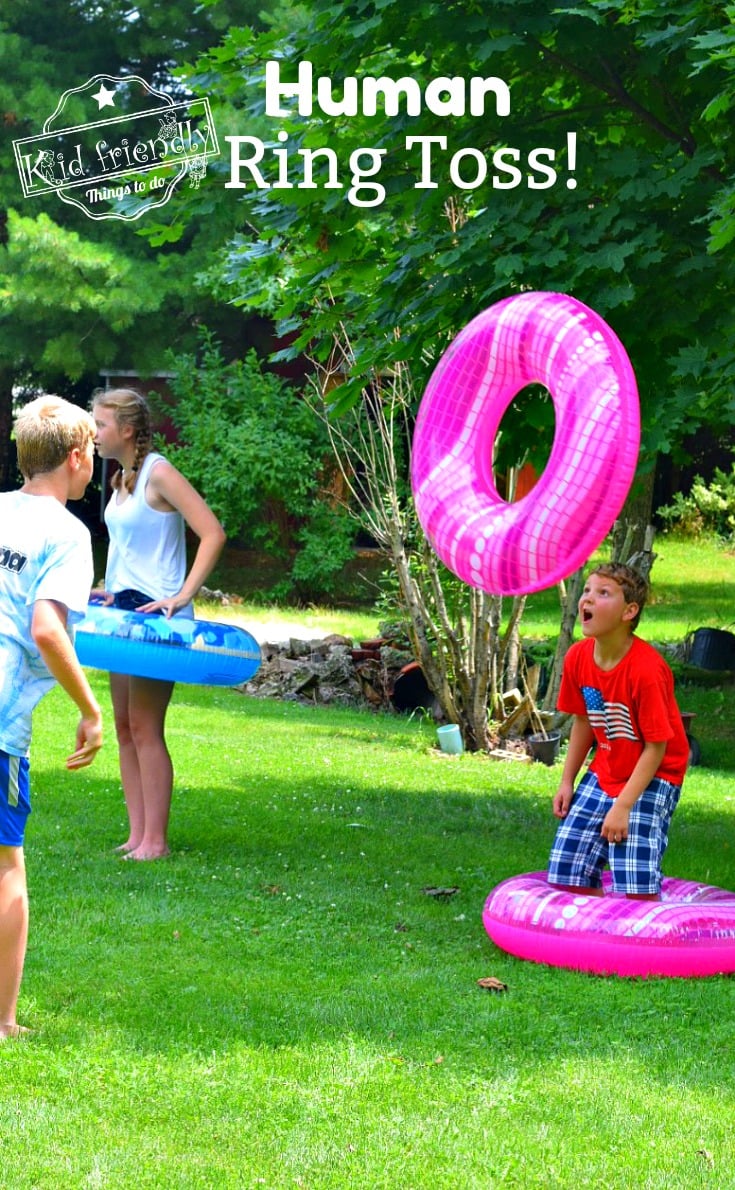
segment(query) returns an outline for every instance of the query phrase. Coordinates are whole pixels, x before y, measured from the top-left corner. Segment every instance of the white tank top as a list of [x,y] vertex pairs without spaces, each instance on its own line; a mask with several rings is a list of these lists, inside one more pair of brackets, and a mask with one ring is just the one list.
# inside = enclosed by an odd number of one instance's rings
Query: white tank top
[[134,589],[149,595],[154,599],[168,598],[178,594],[185,580],[187,567],[184,518],[176,511],[160,511],[151,507],[146,498],[146,488],[152,470],[164,457],[152,451],[144,458],[134,491],[119,502],[119,492],[114,490],[105,510],[105,521],[109,535],[109,547],[105,578],[105,589],[114,594],[127,589]]

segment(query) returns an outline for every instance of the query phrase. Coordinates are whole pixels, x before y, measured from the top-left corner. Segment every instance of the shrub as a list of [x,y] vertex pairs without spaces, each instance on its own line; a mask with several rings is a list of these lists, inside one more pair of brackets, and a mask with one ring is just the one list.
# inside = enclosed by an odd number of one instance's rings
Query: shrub
[[730,539],[735,535],[735,462],[729,474],[719,468],[715,469],[709,485],[699,476],[694,479],[689,495],[676,494],[671,504],[658,509],[658,514],[668,528],[687,536],[696,536],[702,533],[713,533],[723,538]]
[[242,359],[227,363],[215,338],[204,329],[199,357],[184,355],[171,357],[173,400],[165,412],[177,430],[177,443],[166,447],[167,456],[198,489],[222,523],[229,536],[284,560],[285,577],[273,595],[314,600],[334,593],[337,577],[352,553],[355,528],[325,486],[325,462],[331,454],[325,429],[296,388],[272,373],[264,372],[254,350]]

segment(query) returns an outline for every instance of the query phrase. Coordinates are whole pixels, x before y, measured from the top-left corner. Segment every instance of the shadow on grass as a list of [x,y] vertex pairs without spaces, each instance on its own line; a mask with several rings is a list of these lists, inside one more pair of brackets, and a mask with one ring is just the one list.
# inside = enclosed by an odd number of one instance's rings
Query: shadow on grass
[[[127,1050],[155,1054],[233,1052],[243,1045],[276,1052],[294,1046],[308,1053],[350,1038],[383,1060],[426,1066],[440,1057],[458,1075],[475,1077],[568,1061],[574,1055],[606,1063],[623,1054],[657,1078],[716,1083],[723,1075],[701,1056],[724,1047],[735,991],[731,980],[630,981],[592,977],[518,961],[496,949],[482,930],[483,901],[495,883],[518,872],[544,866],[554,827],[548,800],[559,773],[536,765],[521,774],[493,767],[459,764],[438,765],[419,753],[399,785],[372,757],[369,723],[355,765],[324,765],[312,735],[313,772],[273,774],[250,748],[234,767],[229,783],[182,780],[175,797],[172,859],[153,865],[125,863],[111,856],[112,823],[120,819],[119,797],[106,781],[91,778],[83,801],[60,796],[57,814],[48,807],[34,832],[28,856],[34,924],[26,978],[52,1044],[64,1045],[92,1030]],[[730,811],[684,805],[674,822],[667,871],[683,877],[735,884]],[[509,985],[507,995],[480,991],[476,979],[492,974]],[[265,703],[256,718],[260,726],[274,723],[280,715]],[[436,887],[458,890],[442,898],[424,891]],[[430,786],[431,772],[441,773],[442,789]]]

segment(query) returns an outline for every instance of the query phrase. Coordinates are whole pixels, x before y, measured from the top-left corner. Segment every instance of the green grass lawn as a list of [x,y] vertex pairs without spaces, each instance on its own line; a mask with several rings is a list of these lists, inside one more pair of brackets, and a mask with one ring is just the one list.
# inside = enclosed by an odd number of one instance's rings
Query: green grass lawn
[[[482,928],[482,904],[494,885],[509,875],[544,866],[555,827],[550,805],[561,768],[498,762],[482,755],[444,756],[436,750],[434,726],[423,720],[249,699],[230,690],[176,687],[168,734],[177,772],[169,859],[152,865],[123,862],[111,850],[123,839],[125,819],[104,676],[92,675],[107,714],[108,744],[92,768],[70,775],[61,766],[72,745],[75,717],[56,690],[37,709],[33,764],[35,803],[26,841],[32,928],[19,1016],[36,1031],[30,1040],[1,1046],[0,1169],[7,1190],[303,1188],[310,1190],[491,1190],[507,1188],[735,1188],[735,983],[732,979],[632,981],[583,975],[518,961],[493,947]],[[735,728],[730,687],[688,686],[680,699],[693,712],[705,763],[689,772],[665,864],[668,874],[735,887]],[[693,570],[668,584],[663,546],[656,590],[668,592],[671,623],[697,626],[700,583]],[[716,578],[720,555],[709,559],[701,581],[724,594],[734,566]],[[492,975],[509,985],[505,995],[480,990],[476,980]],[[422,891],[436,886],[459,890],[443,900]],[[704,604],[702,622],[722,623],[717,611]]]
[[[663,535],[655,540],[654,551],[657,555],[651,574],[652,587],[651,602],[646,608],[641,622],[640,635],[645,639],[669,642],[681,640],[690,632],[701,626],[732,629],[735,624],[735,600],[733,593],[735,578],[735,551],[707,539],[686,540]],[[530,636],[544,636],[551,632],[558,632],[559,602],[557,591],[553,588],[528,598],[521,631]],[[595,558],[600,561],[609,559],[609,551],[603,548]]]
[[[655,543],[656,559],[652,573],[652,597],[641,622],[640,635],[645,639],[670,643],[681,640],[690,632],[701,626],[733,628],[735,624],[735,601],[732,596],[735,579],[735,551],[706,539],[686,540],[663,535]],[[247,601],[227,608],[210,604],[202,607],[201,614],[214,619],[243,618],[256,623],[281,619],[291,623],[296,617],[306,630],[342,632],[356,639],[369,639],[378,633],[378,616],[368,604],[339,608],[311,607],[297,610]],[[522,635],[533,638],[553,636],[559,632],[559,592],[554,588],[528,597],[521,627]],[[231,592],[248,588],[248,577],[231,564],[226,573]],[[603,547],[595,558],[606,561],[610,552]],[[372,560],[372,571],[376,572],[378,563]],[[366,584],[365,590],[372,590],[372,584]]]

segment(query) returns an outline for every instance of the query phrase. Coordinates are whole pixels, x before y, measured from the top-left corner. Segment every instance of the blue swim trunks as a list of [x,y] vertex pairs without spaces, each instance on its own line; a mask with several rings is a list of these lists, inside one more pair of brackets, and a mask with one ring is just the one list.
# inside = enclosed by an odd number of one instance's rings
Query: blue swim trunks
[[23,846],[25,827],[30,812],[29,765],[28,758],[8,754],[0,749],[0,845],[19,847]]
[[602,883],[602,870],[607,862],[612,874],[614,892],[651,895],[660,893],[662,877],[661,864],[668,842],[669,825],[680,796],[681,787],[655,777],[630,811],[628,839],[620,843],[610,843],[600,835],[603,820],[614,802],[601,788],[595,774],[588,770],[579,782],[566,818],[559,824],[549,860],[548,878],[549,884],[600,888]]

